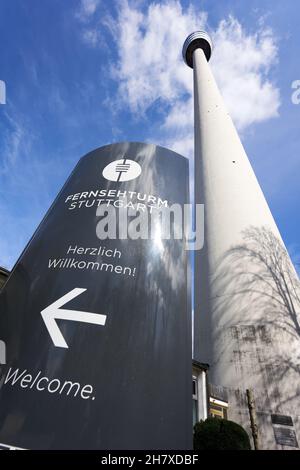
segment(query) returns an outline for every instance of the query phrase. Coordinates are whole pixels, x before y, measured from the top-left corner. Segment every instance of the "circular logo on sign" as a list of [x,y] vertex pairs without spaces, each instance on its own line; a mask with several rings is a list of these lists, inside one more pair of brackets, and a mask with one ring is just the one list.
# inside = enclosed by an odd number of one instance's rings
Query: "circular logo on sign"
[[137,178],[141,173],[141,166],[136,162],[127,158],[123,158],[110,163],[103,170],[102,174],[104,178],[110,181],[121,182],[128,181]]

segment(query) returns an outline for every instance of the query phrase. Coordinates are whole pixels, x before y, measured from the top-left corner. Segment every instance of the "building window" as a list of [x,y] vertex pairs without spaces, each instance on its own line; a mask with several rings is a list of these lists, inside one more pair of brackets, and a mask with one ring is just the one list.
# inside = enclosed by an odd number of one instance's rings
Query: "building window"
[[214,398],[210,397],[209,413],[211,417],[213,417],[223,419],[227,419],[228,413],[228,403]]
[[198,423],[198,386],[197,379],[194,375],[192,381],[192,390],[193,408],[193,424],[194,426],[197,421]]
[[198,422],[202,420],[206,420],[208,416],[208,404],[207,381],[207,375],[208,365],[197,361],[193,359],[192,380],[192,398],[193,420],[193,425]]

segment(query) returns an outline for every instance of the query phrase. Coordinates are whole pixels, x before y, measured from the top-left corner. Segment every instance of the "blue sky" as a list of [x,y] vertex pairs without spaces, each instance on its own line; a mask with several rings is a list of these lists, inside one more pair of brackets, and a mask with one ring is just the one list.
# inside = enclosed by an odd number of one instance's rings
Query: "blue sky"
[[0,0],[0,79],[6,82],[6,103],[0,106],[0,265],[11,268],[78,159],[90,150],[112,142],[127,140],[147,141],[171,147],[188,157],[192,156],[192,73],[181,61],[181,45],[187,33],[202,26],[208,29],[214,39],[215,49],[211,64],[229,110],[238,128],[244,145],[286,244],[294,261],[300,262],[299,182],[300,164],[300,105],[291,104],[292,82],[300,78],[300,9],[297,0],[197,1],[152,1],[58,0]]

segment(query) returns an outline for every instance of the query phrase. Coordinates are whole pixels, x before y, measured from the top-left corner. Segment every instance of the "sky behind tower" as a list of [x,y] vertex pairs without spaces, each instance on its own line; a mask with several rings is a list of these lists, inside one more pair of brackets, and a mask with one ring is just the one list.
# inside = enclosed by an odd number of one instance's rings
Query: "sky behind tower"
[[184,64],[181,55],[183,40],[195,29],[206,29],[212,36],[214,48],[211,64],[216,79],[286,244],[295,263],[300,262],[300,225],[298,213],[299,197],[300,106],[292,102],[292,83],[300,77],[300,63],[298,47],[300,40],[300,13],[297,0],[201,1],[139,1],[70,0],[66,2],[55,0],[2,0],[0,4],[0,41],[1,47],[0,78],[6,85],[6,104],[0,104],[0,265],[11,268],[72,169],[80,157],[91,150],[106,144],[124,140],[151,142],[171,148],[190,158],[192,171],[193,138],[192,71]]

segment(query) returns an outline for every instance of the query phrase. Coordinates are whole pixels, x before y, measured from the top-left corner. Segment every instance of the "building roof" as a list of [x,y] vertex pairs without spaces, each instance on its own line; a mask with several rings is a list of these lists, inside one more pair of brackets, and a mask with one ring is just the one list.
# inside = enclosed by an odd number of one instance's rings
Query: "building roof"
[[5,268],[0,266],[0,274],[7,276],[10,274],[10,271]]
[[194,359],[193,358],[192,363],[193,367],[195,367],[205,371],[209,369],[209,364],[200,362]]

